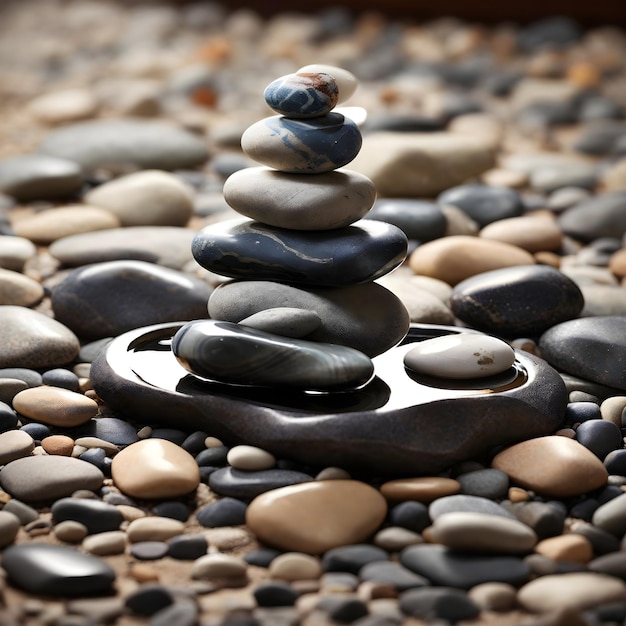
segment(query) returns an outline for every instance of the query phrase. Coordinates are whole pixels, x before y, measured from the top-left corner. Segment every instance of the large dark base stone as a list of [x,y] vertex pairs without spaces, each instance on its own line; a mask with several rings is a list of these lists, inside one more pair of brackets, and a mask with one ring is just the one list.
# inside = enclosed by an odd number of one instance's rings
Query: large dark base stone
[[562,421],[567,401],[566,387],[558,373],[542,360],[518,351],[513,367],[502,375],[469,381],[444,380],[418,376],[405,369],[402,359],[414,342],[446,334],[469,331],[461,328],[429,325],[413,325],[402,344],[375,358],[375,379],[358,390],[328,393],[292,391],[280,388],[256,388],[223,384],[199,379],[183,369],[170,351],[171,338],[183,323],[171,323],[137,329],[117,337],[92,365],[91,378],[94,389],[108,406],[133,420],[191,430],[202,430],[231,444],[244,443],[259,446],[278,456],[321,467],[337,466],[374,475],[413,475],[437,473],[461,461],[479,457],[495,447],[554,432]]

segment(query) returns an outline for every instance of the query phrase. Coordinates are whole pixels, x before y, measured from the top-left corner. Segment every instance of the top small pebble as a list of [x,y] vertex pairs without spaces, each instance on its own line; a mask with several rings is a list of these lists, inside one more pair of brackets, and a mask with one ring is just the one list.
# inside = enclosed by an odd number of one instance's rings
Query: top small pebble
[[269,107],[278,113],[291,118],[310,118],[324,115],[332,110],[336,106],[338,99],[338,87],[334,78],[326,73],[302,73],[288,74],[279,78],[268,85],[264,92],[264,98]]

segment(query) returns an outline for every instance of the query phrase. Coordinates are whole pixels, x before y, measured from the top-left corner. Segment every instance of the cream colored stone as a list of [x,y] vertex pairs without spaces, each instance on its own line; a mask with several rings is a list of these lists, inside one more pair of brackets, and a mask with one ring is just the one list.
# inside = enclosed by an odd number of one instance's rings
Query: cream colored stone
[[397,552],[408,546],[424,543],[421,535],[405,528],[393,526],[389,526],[377,532],[372,541],[374,544],[383,549],[392,552]]
[[484,611],[509,611],[515,608],[517,589],[510,584],[501,582],[487,582],[475,586],[468,591],[468,596],[481,607]]
[[39,96],[31,101],[28,105],[29,112],[39,121],[53,125],[86,119],[95,115],[98,108],[98,103],[92,92],[82,88],[72,88],[53,92]]
[[602,173],[601,180],[605,191],[617,191],[626,189],[626,157],[622,157]]
[[626,396],[620,395],[618,396],[611,396],[603,401],[600,406],[600,410],[602,418],[614,423],[621,429],[625,424],[622,423],[622,415],[625,408],[626,410]]
[[247,568],[247,564],[242,558],[230,555],[219,553],[205,555],[195,560],[192,565],[191,576],[194,579],[240,579],[246,577]]
[[307,580],[318,579],[322,573],[322,565],[319,558],[307,554],[296,552],[287,552],[276,557],[271,563],[268,569],[269,574],[271,578],[289,581]]
[[98,406],[96,402],[83,395],[63,388],[47,386],[40,386],[23,390],[16,395],[13,400],[13,407],[19,413],[30,419],[46,424],[59,427],[72,427],[84,424],[97,414]]
[[183,534],[185,527],[184,523],[175,519],[157,516],[146,516],[134,520],[127,526],[126,533],[131,544],[144,541],[166,541],[175,536]]
[[116,555],[124,553],[127,543],[127,535],[122,531],[108,531],[87,536],[82,542],[81,548],[88,553],[100,556],[105,556]]
[[276,460],[272,454],[255,446],[243,445],[233,446],[228,452],[227,457],[227,462],[233,467],[240,470],[251,471],[265,470],[274,467]]
[[532,253],[543,251],[558,251],[562,245],[563,234],[554,218],[539,216],[523,216],[499,220],[485,226],[479,233],[480,238],[499,241],[513,245]]
[[42,300],[44,296],[44,290],[42,285],[38,282],[29,277],[14,271],[0,268],[0,305],[13,305],[26,307],[30,307],[36,304]]
[[387,481],[380,486],[380,492],[387,499],[394,502],[411,500],[428,503],[436,499],[444,496],[456,494],[460,491],[461,487],[460,483],[453,479],[434,476],[430,477],[404,478]]

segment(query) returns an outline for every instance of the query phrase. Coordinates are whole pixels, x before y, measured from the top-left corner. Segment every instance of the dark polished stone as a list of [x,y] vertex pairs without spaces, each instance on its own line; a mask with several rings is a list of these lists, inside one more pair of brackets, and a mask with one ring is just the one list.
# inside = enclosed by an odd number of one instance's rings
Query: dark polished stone
[[305,473],[290,470],[274,469],[255,471],[244,471],[229,467],[218,469],[209,476],[209,485],[212,490],[220,495],[245,500],[250,500],[263,493],[286,486],[312,481],[313,477]]
[[407,591],[400,596],[399,601],[400,610],[405,614],[431,622],[442,620],[446,623],[455,623],[459,621],[472,620],[480,614],[482,608],[465,593],[459,589],[440,587],[434,588],[426,587]]
[[377,200],[368,214],[368,219],[384,221],[394,225],[403,231],[408,239],[423,242],[429,241],[441,237],[445,234],[447,226],[447,220],[438,204],[432,202],[410,199],[396,199],[386,198]]
[[57,524],[63,521],[71,520],[79,522],[85,526],[89,533],[97,533],[118,530],[123,521],[123,517],[117,507],[95,499],[83,499],[68,497],[56,501],[51,508],[53,522]]
[[403,231],[393,225],[374,220],[361,220],[347,227],[321,231],[304,231],[280,228],[246,219],[237,219],[207,226],[195,236],[192,246],[193,255],[199,264],[215,273],[235,278],[246,278],[254,280],[267,280],[316,286],[334,286],[349,285],[374,280],[390,272],[405,259],[407,251],[407,241]]
[[626,190],[620,190],[596,195],[573,206],[562,213],[558,220],[560,227],[566,235],[582,242],[590,242],[602,237],[622,237],[626,232]]

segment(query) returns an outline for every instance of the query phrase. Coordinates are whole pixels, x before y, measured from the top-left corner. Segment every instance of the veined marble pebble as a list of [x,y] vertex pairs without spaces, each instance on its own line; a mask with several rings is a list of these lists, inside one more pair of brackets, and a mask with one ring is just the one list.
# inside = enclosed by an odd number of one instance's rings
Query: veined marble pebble
[[338,87],[334,78],[326,73],[298,72],[299,73],[285,75],[271,82],[264,91],[264,98],[268,106],[278,113],[287,117],[296,118],[309,118],[324,115],[332,110],[338,102]]
[[419,342],[405,354],[404,363],[407,368],[417,373],[437,377],[455,379],[467,379],[488,377],[507,371],[513,364],[515,360],[514,350],[505,342],[492,336],[468,333],[441,336]]
[[95,401],[82,394],[58,387],[42,386],[23,390],[16,395],[13,400],[13,406],[21,414],[31,419],[42,423],[60,427],[74,427],[85,423],[95,416],[98,411],[98,406]]
[[358,86],[358,80],[354,74],[343,68],[325,64],[311,64],[302,67],[296,71],[298,74],[303,73],[321,73],[330,75],[335,81],[338,87],[338,103],[342,103],[349,99],[354,93]]
[[315,174],[331,171],[342,167],[354,159],[362,146],[362,137],[357,125],[351,120],[338,113],[331,112],[327,115],[306,120],[297,120],[276,116],[268,117],[250,126],[241,136],[241,146],[245,153],[254,160],[283,172]]

